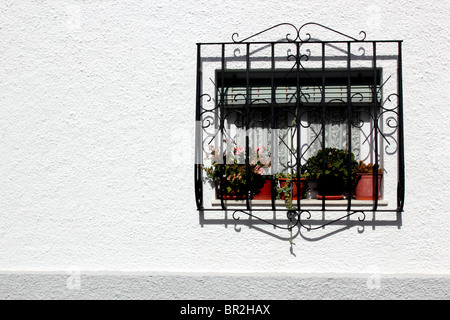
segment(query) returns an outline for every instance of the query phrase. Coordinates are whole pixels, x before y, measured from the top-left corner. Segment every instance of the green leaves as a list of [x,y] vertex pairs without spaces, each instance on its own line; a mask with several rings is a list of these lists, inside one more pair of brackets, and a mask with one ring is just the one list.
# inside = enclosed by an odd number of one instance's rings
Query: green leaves
[[[219,184],[228,195],[237,196],[247,196],[247,191],[255,195],[262,188],[265,182],[264,174],[270,166],[270,157],[266,157],[261,149],[251,150],[249,156],[247,165],[245,165],[245,153],[243,147],[234,147],[231,152],[226,150],[222,155],[215,148],[207,158],[212,160],[210,167],[203,167],[209,179]],[[221,157],[222,159],[221,163],[218,163]]]
[[302,167],[302,171],[312,180],[318,181],[321,176],[333,176],[347,181],[349,174],[349,159],[350,161],[350,168],[355,168],[358,164],[353,153],[349,153],[349,151],[335,148],[326,148],[318,151],[316,155],[309,158]]

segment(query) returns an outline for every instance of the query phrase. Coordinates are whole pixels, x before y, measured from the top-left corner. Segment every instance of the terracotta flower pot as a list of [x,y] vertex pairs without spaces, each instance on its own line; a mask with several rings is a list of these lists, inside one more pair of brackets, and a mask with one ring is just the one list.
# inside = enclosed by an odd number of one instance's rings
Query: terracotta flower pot
[[255,194],[253,197],[254,200],[270,200],[272,196],[271,189],[271,179],[266,179],[264,184],[259,193]]
[[[372,173],[356,173],[356,182],[357,184],[355,190],[355,200],[374,200],[375,188],[375,175]],[[381,197],[381,190],[382,174],[378,174],[378,199],[382,198]]]
[[[220,184],[217,180],[215,183],[215,185],[216,199],[231,200],[240,200],[247,199],[247,195],[242,193],[237,193],[233,192],[228,193],[225,188],[221,193],[220,187],[221,188]],[[224,179],[224,185],[226,185],[226,181]]]
[[[292,182],[292,198],[293,200],[297,200],[297,194],[298,196],[297,189],[297,179],[293,179]],[[300,178],[300,197],[302,196],[305,188],[305,183],[306,179],[304,178]],[[286,182],[287,178],[279,178],[280,186],[282,189],[286,184]],[[286,196],[283,194],[281,194],[281,199],[285,200]]]
[[218,199],[229,200],[242,200],[246,199],[246,196],[227,195],[220,196],[219,194]]
[[[247,199],[247,197],[246,195],[238,194],[240,195],[230,194],[225,194],[221,195],[219,190],[218,192],[217,190],[217,199],[230,200],[242,200]],[[251,196],[250,199],[252,198]]]

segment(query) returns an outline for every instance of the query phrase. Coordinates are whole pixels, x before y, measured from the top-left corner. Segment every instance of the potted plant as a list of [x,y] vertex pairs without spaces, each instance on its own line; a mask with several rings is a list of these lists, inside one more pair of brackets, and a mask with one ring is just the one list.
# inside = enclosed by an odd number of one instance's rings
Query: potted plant
[[[297,200],[298,194],[302,198],[305,190],[306,184],[306,178],[302,174],[298,182],[298,177],[297,173],[280,173],[275,176],[279,185],[277,189],[279,198],[284,200],[288,199],[293,200]],[[301,186],[299,192],[297,192],[297,185]]]
[[226,151],[221,154],[217,149],[211,151],[211,166],[203,168],[211,181],[215,183],[217,198],[226,200],[231,199],[242,199],[251,198],[261,190],[266,182],[265,174],[267,167],[270,167],[270,161],[264,164],[259,148],[250,156],[250,162],[247,169],[245,162],[245,155],[243,147],[233,147],[231,151]]
[[378,179],[377,185],[378,191],[378,199],[382,198],[381,197],[381,186],[383,174],[382,168],[376,166],[371,163],[365,165],[364,161],[360,161],[358,165],[354,170],[355,176],[355,200],[374,200],[377,192],[375,191],[376,185],[376,180],[375,175]]
[[334,148],[326,148],[318,151],[316,155],[310,157],[302,167],[302,171],[307,176],[309,180],[318,182],[319,200],[323,197],[330,199],[340,199],[344,197],[344,191],[352,187],[349,183],[349,181],[353,181],[353,170],[349,170],[349,159],[350,161],[350,168],[355,168],[358,163],[355,159],[354,154],[346,150]]

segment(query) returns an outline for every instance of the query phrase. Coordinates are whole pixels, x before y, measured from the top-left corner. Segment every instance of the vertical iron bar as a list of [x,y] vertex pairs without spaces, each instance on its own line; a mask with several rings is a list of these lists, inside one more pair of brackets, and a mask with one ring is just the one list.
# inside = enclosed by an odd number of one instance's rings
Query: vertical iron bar
[[[325,124],[326,104],[325,99],[326,95],[325,88],[325,44],[323,41],[322,46],[322,68],[321,72],[322,82],[322,91],[321,110],[321,114],[322,136],[322,174],[321,176],[323,181],[323,177],[325,172],[325,145],[326,147],[325,140],[326,137],[325,132]],[[322,210],[325,210],[325,195],[322,195]],[[318,187],[319,185],[319,193],[323,192],[323,187],[320,182],[321,182],[319,177]]]
[[[296,117],[295,122],[296,128],[295,130],[297,134],[296,139],[296,167],[297,179],[292,181],[292,189],[294,183],[296,184],[297,196],[297,210],[301,211],[300,202],[301,195],[300,192],[300,176],[301,172],[300,168],[301,154],[300,146],[301,148],[300,123],[300,103],[301,99],[300,78],[300,43],[296,41],[296,54],[297,58],[296,77],[296,88],[297,92],[296,97]],[[293,191],[292,194],[293,197]]]
[[245,137],[246,137],[245,141],[246,145],[245,147],[246,153],[245,162],[246,178],[247,176],[246,183],[246,201],[247,209],[250,210],[250,190],[251,182],[249,178],[250,177],[249,158],[249,145],[250,115],[251,90],[250,85],[250,43],[247,43],[246,46],[246,101],[245,118],[246,132]]
[[399,122],[398,139],[399,143],[398,164],[398,180],[399,178],[397,193],[397,212],[402,212],[404,205],[405,183],[405,178],[404,155],[404,138],[403,107],[403,100],[402,77],[402,44],[399,40],[398,45],[398,58],[397,62],[398,66],[397,75],[398,79],[397,80],[398,87],[397,91],[398,95],[398,112]]
[[379,188],[378,177],[378,165],[379,167],[378,158],[378,139],[379,123],[378,114],[379,104],[377,94],[377,73],[376,50],[376,43],[374,40],[373,45],[373,90],[374,124],[374,136],[375,162],[374,171],[375,169],[374,176],[374,198],[373,211],[377,211],[378,201],[378,193]]
[[351,43],[347,41],[347,101],[348,113],[347,117],[348,125],[348,168],[347,185],[349,189],[348,192],[348,203],[347,210],[350,211],[351,209],[351,204],[353,192],[352,193],[353,184],[354,186],[353,180],[351,154],[352,156],[352,134],[351,130],[352,122],[352,115],[351,92]]
[[[274,157],[274,145],[277,140],[273,139],[276,128],[276,124],[277,122],[275,118],[276,117],[274,108],[275,104],[276,93],[274,76],[275,70],[275,45],[273,42],[271,45],[271,106],[270,104],[271,112],[271,133],[272,131],[271,140],[271,195],[271,199],[272,209],[275,210],[275,201],[276,197],[275,190],[276,186],[275,184],[276,182],[275,177],[274,166],[272,157]],[[275,160],[278,161],[278,156]]]
[[201,45],[197,43],[197,68],[196,91],[196,112],[195,119],[196,117],[195,134],[195,145],[196,151],[195,167],[194,176],[195,182],[194,182],[196,201],[197,209],[202,211],[203,207],[202,170],[202,148],[201,125],[201,89],[201,79],[202,75],[201,66]]
[[221,49],[221,81],[220,104],[220,120],[219,124],[220,136],[220,152],[221,156],[220,158],[222,162],[220,165],[220,171],[219,194],[222,209],[225,209],[224,198],[224,182],[223,182],[225,167],[227,164],[226,157],[224,160],[223,140],[223,136],[225,117],[224,107],[225,101],[225,86],[224,82],[225,64],[225,44],[222,44]]

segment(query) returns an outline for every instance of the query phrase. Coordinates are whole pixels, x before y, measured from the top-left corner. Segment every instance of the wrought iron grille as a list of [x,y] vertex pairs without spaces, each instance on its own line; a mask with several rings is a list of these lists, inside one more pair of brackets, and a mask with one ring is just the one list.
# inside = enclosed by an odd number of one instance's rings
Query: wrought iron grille
[[[402,86],[402,40],[368,40],[362,30],[356,38],[317,23],[307,23],[298,28],[288,23],[282,23],[240,40],[237,33],[233,34],[231,42],[197,43],[196,139],[195,154],[195,196],[198,210],[231,210],[235,219],[244,214],[264,220],[254,213],[260,211],[286,211],[291,222],[288,229],[301,222],[300,214],[310,215],[314,211],[346,212],[337,221],[357,213],[364,219],[366,211],[379,212],[402,212],[404,205],[404,164]],[[358,197],[357,188],[363,180],[357,172],[363,164],[372,167],[371,190],[368,195]],[[259,41],[262,36],[270,36],[280,31],[286,36],[276,41]],[[330,34],[339,39],[324,41]],[[317,37],[312,36],[308,29],[317,31]],[[333,192],[331,187],[340,185],[340,190]]]

